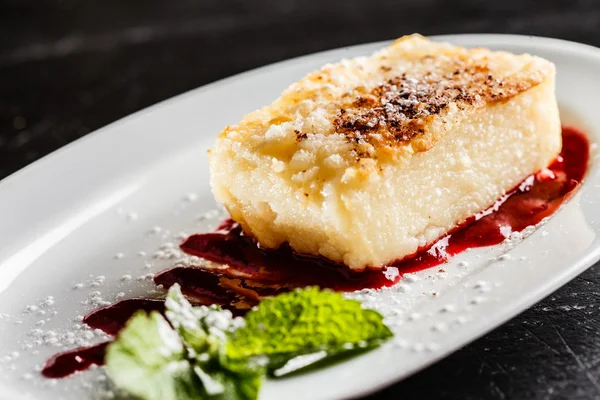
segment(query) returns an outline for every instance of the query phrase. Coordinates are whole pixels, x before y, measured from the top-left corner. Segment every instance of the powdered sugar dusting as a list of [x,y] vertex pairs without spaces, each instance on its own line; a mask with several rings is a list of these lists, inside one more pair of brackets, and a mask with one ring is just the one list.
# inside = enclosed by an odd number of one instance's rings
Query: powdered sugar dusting
[[[90,330],[82,321],[82,314],[125,298],[153,293],[163,293],[151,283],[155,273],[171,266],[217,266],[198,257],[185,254],[179,249],[179,244],[191,233],[209,231],[217,227],[227,213],[221,208],[199,213],[193,210],[195,200],[189,200],[185,195],[177,200],[194,213],[188,223],[174,226],[156,222],[145,225],[142,220],[129,226],[137,228],[146,245],[129,248],[124,247],[113,249],[106,262],[116,265],[111,273],[104,271],[70,283],[65,292],[43,297],[23,307],[22,316],[0,315],[0,323],[23,324],[26,333],[13,351],[0,355],[0,371],[15,374],[14,378],[54,387],[55,380],[40,381],[32,363],[20,368],[18,363],[26,357],[36,357],[38,365],[50,354],[80,346],[87,346],[109,339],[103,332]],[[381,289],[367,289],[343,295],[361,301],[364,307],[379,311],[396,335],[386,346],[393,346],[408,352],[422,353],[439,351],[443,338],[470,323],[469,314],[473,308],[482,307],[493,300],[495,287],[467,280],[470,276],[483,268],[492,267],[501,262],[520,262],[521,257],[502,257],[504,253],[512,249],[534,230],[529,228],[520,233],[511,232],[502,245],[461,254],[442,266],[423,271],[405,274],[397,268],[390,268],[385,272],[390,280],[402,275],[399,284]],[[80,374],[76,382],[87,390],[101,391],[106,378],[98,373]],[[75,297],[80,308],[77,314],[56,316],[56,306]],[[453,286],[465,291],[465,303],[445,301],[445,293]],[[427,309],[432,300],[438,304],[433,312]],[[422,329],[428,333],[418,336],[413,333]],[[443,242],[433,251],[444,251]],[[61,383],[57,389],[70,383]],[[111,253],[115,261],[110,260]]]

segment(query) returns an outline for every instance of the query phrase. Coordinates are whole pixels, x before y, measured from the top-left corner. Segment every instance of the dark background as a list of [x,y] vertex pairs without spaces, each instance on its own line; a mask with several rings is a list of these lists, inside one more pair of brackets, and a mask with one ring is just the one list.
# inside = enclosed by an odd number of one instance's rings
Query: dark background
[[[161,1],[157,0],[0,0],[0,179],[58,148],[121,117],[182,92],[230,75],[287,58],[342,46],[394,38],[409,33],[431,34],[477,32],[528,34],[562,38],[600,46],[600,0],[553,1],[521,0],[474,1],[418,0],[407,1],[247,0],[230,1],[202,0]],[[496,330],[426,370],[375,395],[371,399],[581,399],[600,398],[600,319],[597,302],[600,296],[600,268],[596,265],[556,293]]]

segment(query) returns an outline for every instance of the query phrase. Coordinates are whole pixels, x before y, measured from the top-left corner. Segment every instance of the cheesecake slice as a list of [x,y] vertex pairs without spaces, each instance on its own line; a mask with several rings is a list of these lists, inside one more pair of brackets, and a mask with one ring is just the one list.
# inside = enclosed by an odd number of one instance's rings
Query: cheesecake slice
[[226,127],[210,152],[211,184],[216,200],[225,205],[233,219],[264,248],[276,248],[286,242],[298,253],[325,257],[355,270],[380,267],[413,254],[421,247],[434,242],[468,218],[486,209],[531,174],[547,166],[561,150],[561,128],[555,94],[555,67],[551,62],[528,54],[518,55],[479,48],[469,49],[431,41],[417,34],[401,38],[375,54],[328,65],[293,84],[272,104],[247,115],[236,125]]

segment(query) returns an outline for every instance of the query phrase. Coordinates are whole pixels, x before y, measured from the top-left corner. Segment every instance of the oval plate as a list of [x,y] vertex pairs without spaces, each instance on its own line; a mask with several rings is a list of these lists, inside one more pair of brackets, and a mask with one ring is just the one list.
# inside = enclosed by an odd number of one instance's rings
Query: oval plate
[[[373,52],[388,43],[375,43],[325,52],[268,66],[205,86],[149,108],[106,127],[46,157],[0,182],[0,354],[0,398],[73,399],[101,397],[105,384],[100,370],[86,372],[60,381],[44,380],[35,369],[51,354],[80,344],[102,340],[100,334],[84,331],[79,316],[103,303],[121,298],[147,294],[153,289],[147,275],[173,265],[168,248],[182,235],[211,229],[218,218],[208,182],[206,152],[221,129],[249,112],[271,102],[289,84],[326,63]],[[435,268],[410,276],[392,289],[357,295],[384,313],[397,336],[377,350],[327,368],[265,383],[260,398],[313,399],[345,398],[363,395],[402,379],[472,341],[543,298],[600,259],[600,210],[597,192],[600,187],[600,173],[594,152],[589,173],[580,190],[555,216],[525,239],[460,254],[441,269]],[[433,38],[465,46],[481,46],[518,53],[527,52],[552,60],[558,69],[557,93],[563,122],[583,128],[595,143],[600,135],[600,115],[595,101],[600,90],[600,49],[559,40],[509,35],[458,35]]]

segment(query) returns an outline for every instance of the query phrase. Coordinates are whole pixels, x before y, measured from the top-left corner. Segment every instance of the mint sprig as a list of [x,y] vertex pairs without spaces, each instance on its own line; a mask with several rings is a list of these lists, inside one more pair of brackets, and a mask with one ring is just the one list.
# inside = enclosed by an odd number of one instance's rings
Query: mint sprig
[[130,394],[145,400],[182,400],[201,399],[230,400],[252,400],[257,398],[262,374],[248,370],[244,374],[228,370],[220,364],[227,337],[235,326],[230,312],[221,310],[217,307],[193,307],[182,295],[179,286],[175,285],[170,289],[165,303],[167,320],[155,311],[148,315],[143,312],[136,313],[128,322],[115,341],[108,346],[105,360],[108,375],[117,387]]
[[158,312],[153,312],[149,315],[143,312],[137,312],[129,321],[116,340],[107,347],[106,358],[106,372],[116,386],[130,394],[146,400],[182,400],[202,398],[201,386],[197,384],[192,367],[185,357],[183,344],[176,332],[172,330],[166,320]]
[[358,301],[346,299],[338,293],[311,288],[295,291],[266,299],[242,320],[215,306],[192,307],[182,294],[178,285],[173,285],[169,291],[166,301],[166,319],[156,312],[149,314],[138,312],[128,322],[115,341],[108,346],[105,360],[108,375],[117,387],[130,394],[144,400],[186,400],[190,399],[252,400],[258,397],[262,377],[265,373],[280,376],[332,356],[338,356],[376,346],[393,335],[384,324],[382,316],[375,311],[363,309]]
[[204,353],[211,357],[216,356],[221,347],[236,327],[235,322],[232,316],[231,312],[222,310],[219,306],[201,307],[193,307],[184,297],[178,284],[170,287],[165,303],[165,314],[172,327],[178,332],[180,337],[187,347],[200,355]]
[[345,299],[341,294],[330,291],[321,291],[315,287],[294,291],[263,300],[259,307],[249,312],[245,319],[245,326],[233,332],[226,346],[227,366],[235,370],[256,359],[266,359],[268,369],[270,373],[281,368],[292,359],[304,355],[315,355],[299,363],[303,367],[311,365],[310,358],[317,362],[327,357],[376,346],[393,335],[389,329],[383,322],[383,317],[374,310],[363,309],[358,301]]
[[170,288],[165,302],[166,316],[173,327],[179,334],[187,350],[188,358],[207,395],[212,398],[233,400],[238,399],[255,399],[259,391],[263,370],[258,368],[246,368],[242,371],[232,371],[222,364],[223,355],[228,337],[244,321],[239,318],[233,319],[231,312],[221,309],[217,306],[209,306],[194,307],[185,299],[178,284]]

